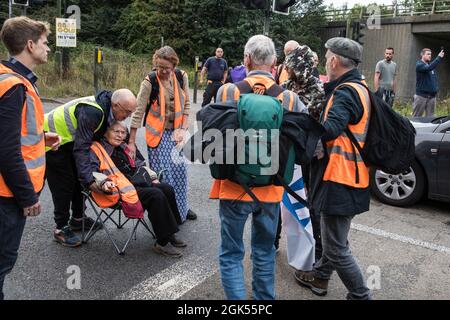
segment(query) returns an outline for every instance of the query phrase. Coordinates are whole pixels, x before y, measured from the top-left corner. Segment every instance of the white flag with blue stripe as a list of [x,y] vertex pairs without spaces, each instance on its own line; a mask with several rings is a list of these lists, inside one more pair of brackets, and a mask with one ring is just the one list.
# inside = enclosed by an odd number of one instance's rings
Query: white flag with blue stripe
[[[315,259],[315,243],[309,209],[296,200],[285,191],[281,205],[282,219],[282,227],[287,239],[287,248],[288,264],[298,270],[312,270]],[[292,182],[290,186],[301,198],[306,199],[306,195],[301,166],[296,165]]]

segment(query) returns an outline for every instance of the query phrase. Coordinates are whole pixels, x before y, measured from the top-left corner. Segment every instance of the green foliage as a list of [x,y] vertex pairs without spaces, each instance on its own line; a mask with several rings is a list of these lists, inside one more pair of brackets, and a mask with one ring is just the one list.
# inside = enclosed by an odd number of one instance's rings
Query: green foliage
[[[243,10],[239,0],[67,0],[61,0],[62,4],[81,6],[81,28],[77,36],[79,42],[88,42],[96,45],[122,49],[135,54],[144,54],[150,57],[161,44],[161,37],[165,38],[164,43],[173,47],[184,64],[192,65],[196,55],[204,61],[214,53],[215,48],[222,47],[231,66],[240,63],[243,57],[243,48],[248,38],[253,35],[262,33],[265,18],[264,10]],[[291,8],[291,14],[287,16],[275,14],[271,16],[270,36],[275,42],[281,59],[282,47],[287,40],[293,39],[310,46],[316,51],[320,50],[319,30],[324,26],[322,0],[301,0],[296,6]],[[49,0],[46,5],[30,7],[27,14],[35,19],[49,21],[54,27],[54,19],[57,15],[56,0]],[[6,1],[1,1],[0,6],[0,24],[7,18],[8,6]],[[13,15],[20,15],[20,9],[16,7]]]

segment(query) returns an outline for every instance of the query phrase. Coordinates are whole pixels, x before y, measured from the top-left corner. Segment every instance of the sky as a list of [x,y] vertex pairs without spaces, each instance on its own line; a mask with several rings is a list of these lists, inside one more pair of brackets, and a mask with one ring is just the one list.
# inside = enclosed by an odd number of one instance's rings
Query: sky
[[342,7],[346,2],[349,8],[353,7],[356,4],[365,4],[369,3],[386,4],[391,4],[394,2],[391,0],[368,0],[370,1],[364,0],[324,0],[324,4],[329,6],[332,2],[335,8],[337,8]]

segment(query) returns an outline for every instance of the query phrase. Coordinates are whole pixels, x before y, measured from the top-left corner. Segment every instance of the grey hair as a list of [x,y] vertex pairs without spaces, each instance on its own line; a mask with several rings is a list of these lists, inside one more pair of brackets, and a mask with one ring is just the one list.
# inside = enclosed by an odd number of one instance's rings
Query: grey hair
[[357,68],[358,67],[358,63],[355,60],[341,56],[337,54],[335,54],[339,59],[340,60],[343,67],[349,69]]
[[123,128],[128,132],[128,129],[124,122],[115,120],[112,124],[110,124],[107,130],[108,131],[112,130],[113,127],[119,126]]
[[249,39],[245,46],[244,54],[250,56],[253,64],[257,66],[267,65],[271,66],[276,56],[275,46],[272,40],[266,36],[262,35],[255,35]]

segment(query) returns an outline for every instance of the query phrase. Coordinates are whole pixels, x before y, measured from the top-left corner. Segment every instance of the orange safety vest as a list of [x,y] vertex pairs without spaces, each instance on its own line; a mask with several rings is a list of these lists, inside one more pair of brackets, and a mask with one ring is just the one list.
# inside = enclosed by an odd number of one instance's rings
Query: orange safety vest
[[284,64],[283,64],[281,68],[281,71],[279,75],[278,82],[280,85],[282,84],[289,79],[289,75]]
[[[21,150],[22,156],[35,192],[37,193],[41,191],[44,185],[45,167],[45,142],[43,126],[44,122],[44,111],[42,103],[39,96],[34,87],[27,79],[0,63],[0,98],[15,85],[22,84],[26,87],[26,99],[22,111],[21,136]],[[11,198],[14,196],[0,173],[0,196]]]
[[[148,101],[149,107],[147,116],[145,120],[146,136],[146,140],[148,147],[154,148],[158,146],[161,140],[163,133],[165,124],[166,112],[166,105],[164,87],[161,82],[159,76],[156,76],[159,86],[159,97],[154,102]],[[182,128],[183,122],[184,109],[186,98],[183,88],[181,88],[174,72],[172,72],[174,89],[174,98],[175,110],[174,129]],[[145,79],[150,82],[149,75]]]
[[[369,185],[369,169],[365,164],[359,152],[348,137],[344,131],[339,137],[326,143],[329,156],[329,161],[322,181],[330,181],[346,185],[355,188],[367,188]],[[337,87],[350,86],[356,90],[358,94],[364,110],[361,120],[356,125],[348,125],[349,130],[352,132],[359,144],[363,147],[366,139],[369,124],[370,106],[370,98],[366,89],[361,85],[354,83],[345,83]],[[327,105],[324,114],[324,121],[326,121],[328,113],[333,104],[333,95]]]
[[[252,202],[253,200],[240,185],[229,180],[214,180],[209,196],[211,199],[232,200],[236,200],[248,202]],[[284,191],[284,187],[271,185],[270,186],[256,187],[250,189],[261,202],[268,203],[276,203],[281,202]],[[263,85],[266,91],[275,84],[274,80],[262,75],[254,75],[246,78],[244,81],[248,82],[251,87],[257,91],[259,86],[262,90]],[[229,101],[230,100],[237,101],[240,96],[240,92],[238,88],[231,84],[224,84],[223,93],[221,97],[221,102]],[[292,112],[296,96],[292,91],[286,90],[277,97],[281,102],[284,107]],[[230,91],[234,88],[233,92]]]
[[97,204],[102,208],[108,208],[116,205],[119,201],[119,199],[126,203],[135,204],[139,201],[138,195],[135,188],[130,182],[118,169],[102,145],[98,142],[94,142],[91,147],[91,149],[96,155],[100,162],[100,172],[106,175],[112,182],[116,184],[118,190],[110,194],[92,192],[92,195]]

